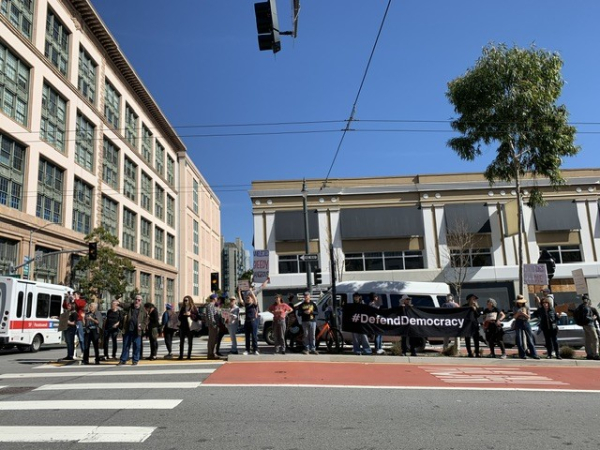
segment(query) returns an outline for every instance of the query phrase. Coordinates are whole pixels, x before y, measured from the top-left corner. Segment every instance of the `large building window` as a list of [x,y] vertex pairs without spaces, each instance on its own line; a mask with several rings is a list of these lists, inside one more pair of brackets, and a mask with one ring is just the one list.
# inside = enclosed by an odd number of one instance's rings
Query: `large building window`
[[194,254],[199,255],[199,225],[198,221],[194,220],[193,221],[193,250]]
[[394,270],[403,270],[420,269],[424,267],[422,251],[396,251],[394,252],[377,252],[349,253],[345,254],[344,266],[346,271],[371,271]]
[[165,195],[165,191],[159,184],[155,184],[155,216],[160,219],[164,221],[164,209]]
[[168,225],[172,227],[175,227],[175,199],[167,193],[166,220]]
[[556,264],[565,264],[572,263],[583,262],[583,260],[580,245],[555,245],[553,246],[540,246],[540,251],[547,250],[555,260]]
[[34,270],[34,280],[49,283],[55,284],[58,282],[59,256],[56,252],[56,249],[52,249],[43,247],[35,246],[35,255],[41,255],[39,262],[36,262]]
[[167,181],[170,186],[173,187],[175,186],[175,163],[174,159],[167,155]]
[[453,260],[453,267],[484,267],[493,265],[491,248],[470,248],[462,250],[450,249],[450,255]]
[[141,190],[140,194],[141,200],[141,207],[150,212],[152,212],[152,178],[144,172],[142,170],[141,183]]
[[153,136],[149,129],[142,123],[142,156],[147,163],[151,165],[152,163],[152,153],[153,145],[152,147]]
[[89,54],[82,48],[80,48],[79,57],[78,84],[78,88],[82,95],[94,105],[96,98],[96,76],[97,66]]
[[7,239],[7,238],[0,237],[0,271],[6,273],[8,269],[11,264],[16,265],[18,260],[19,241]]
[[124,185],[123,192],[126,197],[133,201],[137,201],[137,165],[132,161],[126,157],[124,159]]
[[123,208],[123,223],[122,240],[122,244],[123,248],[133,251],[137,251],[137,214],[127,208]]
[[116,190],[118,190],[119,176],[119,150],[111,141],[104,137],[103,142],[103,166],[102,177],[103,181]]
[[175,264],[175,236],[171,235],[172,234],[167,233],[166,254],[166,260],[167,264],[174,266]]
[[76,143],[75,160],[77,164],[89,171],[92,172],[94,168],[94,155],[95,133],[95,126],[89,121],[79,112],[77,113],[76,132]]
[[56,223],[62,223],[63,195],[63,189],[64,171],[57,166],[44,159],[40,159],[39,163],[38,178],[38,189],[36,211],[36,216]]
[[31,40],[32,36],[32,30],[34,6],[34,0],[2,0],[0,3],[0,14],[4,15],[9,20],[11,24],[19,30],[27,39]]
[[151,286],[151,274],[143,272],[140,272],[140,293],[144,299],[144,302],[149,301],[149,298]]
[[82,233],[87,234],[91,231],[92,213],[92,209],[93,187],[77,178],[75,178],[74,186],[73,207],[73,230]]
[[161,307],[163,303],[164,289],[163,277],[159,275],[154,275],[154,304],[157,309]]
[[199,262],[195,260],[193,262],[193,295],[198,297],[199,293]]
[[24,175],[24,168],[25,148],[0,132],[0,204],[19,210],[22,208]]
[[199,185],[198,181],[194,179],[193,182],[192,203],[192,205],[194,213],[198,214],[199,210]]
[[[11,52],[0,41],[0,107],[5,114],[23,125],[27,125],[28,121],[29,89],[30,68],[21,61],[16,55]],[[0,5],[4,5],[4,2],[0,2]]]
[[102,217],[101,224],[104,229],[114,236],[118,238],[118,203],[110,198],[103,195],[102,198]]
[[175,281],[176,280],[167,278],[166,283],[166,302],[172,305],[175,303]]
[[51,62],[63,75],[67,75],[69,56],[69,32],[65,25],[60,20],[53,11],[49,10],[48,9],[46,27],[46,32],[45,55]]
[[152,226],[151,222],[141,217],[140,226],[140,253],[145,256],[151,257],[152,235]]
[[138,128],[138,117],[133,110],[129,104],[126,104],[125,113],[125,137],[127,141],[132,147],[137,148]]
[[108,122],[113,128],[118,129],[120,121],[120,110],[121,96],[118,92],[110,83],[111,82],[105,81],[105,101],[104,114]]
[[42,117],[40,134],[41,138],[61,152],[65,153],[66,109],[67,111],[67,102],[51,87],[44,82],[42,97]]
[[[280,274],[289,273],[306,273],[306,263],[299,258],[303,255],[296,254],[298,255],[280,255],[278,259],[279,259],[278,268]],[[310,262],[312,268],[317,266],[317,262]]]
[[165,148],[157,141],[156,140],[155,153],[155,168],[158,173],[162,176],[164,176],[165,156]]
[[161,228],[155,227],[155,231],[154,240],[155,244],[154,253],[154,258],[160,261],[164,261],[164,232]]

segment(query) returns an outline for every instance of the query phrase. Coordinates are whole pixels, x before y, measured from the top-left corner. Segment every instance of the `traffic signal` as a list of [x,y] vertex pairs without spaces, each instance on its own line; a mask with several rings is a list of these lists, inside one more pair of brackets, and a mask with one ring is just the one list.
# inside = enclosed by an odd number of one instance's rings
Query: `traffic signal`
[[211,292],[215,292],[219,290],[219,274],[218,272],[215,272],[211,273],[211,280],[210,278],[211,284]]
[[97,260],[98,253],[97,252],[97,242],[89,242],[88,245],[88,257],[90,261],[94,261]]
[[556,266],[555,260],[550,253],[546,250],[541,250],[540,256],[538,260],[538,264],[545,264],[547,269],[548,280],[551,280],[555,274]]
[[314,269],[314,283],[315,285],[319,285],[322,284],[322,274],[321,269],[317,267],[317,268]]
[[276,0],[270,0],[263,2],[254,4],[257,28],[258,36],[259,50],[262,51],[272,50],[274,54],[281,50],[280,36],[276,6]]

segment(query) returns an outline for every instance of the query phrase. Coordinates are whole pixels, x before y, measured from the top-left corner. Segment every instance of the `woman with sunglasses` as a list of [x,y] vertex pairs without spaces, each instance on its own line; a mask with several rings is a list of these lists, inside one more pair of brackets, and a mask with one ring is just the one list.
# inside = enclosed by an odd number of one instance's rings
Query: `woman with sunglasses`
[[188,343],[187,359],[191,359],[191,355],[193,343],[193,334],[191,328],[191,323],[197,320],[198,311],[191,296],[185,296],[181,305],[178,318],[180,322],[179,329],[180,339],[179,360],[183,360],[183,356],[185,340],[187,337]]

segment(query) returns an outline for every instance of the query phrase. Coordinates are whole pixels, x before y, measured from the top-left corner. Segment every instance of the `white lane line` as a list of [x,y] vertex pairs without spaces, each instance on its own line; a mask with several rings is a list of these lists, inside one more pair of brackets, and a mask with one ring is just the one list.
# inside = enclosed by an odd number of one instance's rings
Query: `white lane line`
[[154,427],[121,427],[117,426],[113,427],[107,426],[67,426],[0,426],[0,442],[67,442],[72,441],[82,443],[140,443],[145,441],[149,437],[156,428]]
[[509,386],[505,387],[485,387],[445,386],[441,387],[437,386],[374,386],[352,385],[334,385],[300,384],[248,384],[240,383],[224,384],[214,383],[206,384],[202,383],[200,388],[223,387],[254,387],[259,388],[263,387],[268,388],[320,388],[343,389],[371,389],[376,390],[380,389],[395,390],[445,390],[450,391],[455,390],[462,391],[466,390],[477,391],[513,391],[536,392],[546,392],[555,394],[560,393],[600,393],[600,390],[570,389],[554,389],[550,390],[546,387],[540,388],[521,388]]
[[141,383],[83,383],[53,384],[49,384],[41,386],[32,391],[68,390],[77,390],[126,389],[190,389],[197,388],[202,383],[198,382],[145,382]]
[[0,401],[0,411],[29,410],[122,410],[130,410],[145,409],[149,410],[156,409],[173,409],[184,400],[179,399],[175,400],[156,399],[140,400],[125,400],[121,399],[111,400],[84,400],[48,400],[26,401]]
[[160,369],[156,370],[139,370],[132,368],[130,369],[120,369],[97,371],[50,372],[46,373],[16,373],[0,374],[0,379],[17,379],[34,378],[57,377],[100,376],[120,376],[155,375],[188,374],[208,374],[213,373],[216,369],[212,368],[206,369],[178,369],[164,370]]

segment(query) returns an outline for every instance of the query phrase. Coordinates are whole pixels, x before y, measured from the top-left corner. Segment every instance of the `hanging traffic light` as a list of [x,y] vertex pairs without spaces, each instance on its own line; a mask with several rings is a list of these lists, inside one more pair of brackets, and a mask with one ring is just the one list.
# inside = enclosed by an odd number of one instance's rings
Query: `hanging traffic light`
[[219,290],[219,273],[217,272],[212,272],[211,275],[210,282],[211,280],[211,292],[215,292]]
[[89,242],[88,245],[88,257],[90,261],[94,261],[97,260],[98,253],[97,252],[97,242]]
[[315,285],[319,285],[322,284],[322,275],[321,268],[318,267],[314,269],[314,283]]
[[538,264],[545,264],[547,269],[548,280],[550,281],[553,277],[555,273],[556,268],[556,264],[555,260],[552,256],[546,249],[541,251],[540,256],[538,260]]
[[259,49],[261,51],[265,51],[272,50],[274,54],[281,50],[280,36],[276,6],[276,0],[269,0],[264,2],[254,4],[257,28],[258,35]]

